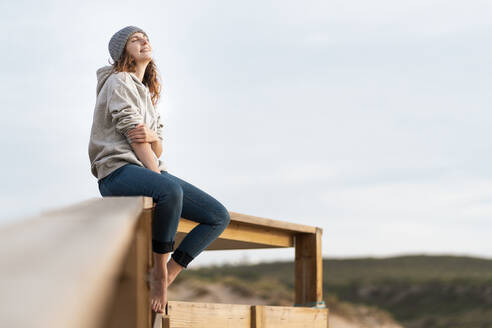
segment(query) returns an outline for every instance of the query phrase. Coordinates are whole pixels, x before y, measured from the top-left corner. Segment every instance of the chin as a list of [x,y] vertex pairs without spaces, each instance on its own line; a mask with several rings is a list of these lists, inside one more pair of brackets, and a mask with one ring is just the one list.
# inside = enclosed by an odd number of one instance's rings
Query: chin
[[150,61],[152,60],[152,56],[140,56],[142,57],[138,57],[138,61]]

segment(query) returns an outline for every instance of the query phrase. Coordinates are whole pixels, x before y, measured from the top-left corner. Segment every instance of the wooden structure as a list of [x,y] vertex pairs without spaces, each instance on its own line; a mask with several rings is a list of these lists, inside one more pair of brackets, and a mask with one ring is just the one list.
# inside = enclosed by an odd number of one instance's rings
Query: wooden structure
[[[79,328],[136,327],[140,328],[203,327],[253,327],[257,328],[280,327],[328,327],[328,310],[324,305],[322,297],[322,285],[321,228],[279,221],[230,212],[231,222],[224,231],[206,250],[295,247],[295,299],[292,307],[168,301],[168,311],[165,315],[152,313],[150,306],[150,291],[147,277],[153,261],[151,246],[151,221],[155,204],[149,196],[95,198],[61,209],[46,211],[37,216],[0,226],[0,327],[64,327]],[[176,246],[197,223],[181,218],[176,236]]]

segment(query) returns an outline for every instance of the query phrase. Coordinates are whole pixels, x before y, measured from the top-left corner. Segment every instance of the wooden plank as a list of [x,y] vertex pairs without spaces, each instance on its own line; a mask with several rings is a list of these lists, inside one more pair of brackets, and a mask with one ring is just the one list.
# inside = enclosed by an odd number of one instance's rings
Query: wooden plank
[[250,305],[236,304],[206,303],[190,302],[172,301],[168,301],[169,328],[188,327],[199,328],[222,327],[247,328],[251,328],[251,312]]
[[[262,243],[263,244],[251,242],[239,241],[227,239],[223,239],[219,237],[210,244],[205,250],[209,251],[220,250],[229,250],[252,249],[256,249],[279,248],[284,248],[288,246],[275,246]],[[187,233],[177,233],[175,238],[177,245],[183,240]]]
[[137,273],[136,277],[137,281],[137,297],[138,301],[137,306],[137,327],[142,328],[147,328],[151,326],[151,320],[150,287],[150,282],[148,282],[147,278],[151,268],[151,263],[148,259],[152,258],[151,247],[151,241],[152,235],[151,231],[152,217],[152,210],[144,210],[141,214],[139,220],[136,234],[137,242]]
[[315,306],[324,306],[322,295],[322,250],[321,243],[322,229],[317,227],[316,234],[296,234],[295,239],[295,306],[306,306],[310,307]]
[[142,210],[142,196],[133,197],[114,197],[96,198],[63,208],[44,212],[40,215],[26,218],[0,227],[0,326],[3,327],[100,328],[117,281],[122,264],[130,246],[137,220]]
[[[228,243],[225,241],[232,241],[241,242],[240,247],[244,249],[249,248],[294,247],[293,233],[289,231],[247,224],[240,222],[231,222],[218,238],[220,241],[216,239],[206,250],[233,249],[233,245],[237,245],[239,243]],[[176,244],[179,245],[178,240],[181,241],[187,233],[200,223],[181,218],[177,230]]]
[[163,328],[163,319],[162,314],[153,312],[152,314],[153,316],[153,323],[152,328]]
[[312,233],[314,234],[316,231],[316,227],[298,224],[290,222],[283,221],[266,218],[229,211],[230,216],[232,221],[247,223],[270,228],[274,228],[291,231],[293,232]]
[[[305,233],[316,233],[316,227],[310,226],[289,222],[277,220],[266,218],[245,214],[229,211],[231,222],[245,223],[268,228],[273,229],[285,230],[298,233],[300,232]],[[151,197],[145,197],[145,203],[144,208],[151,208],[155,205]]]
[[252,328],[268,328],[272,327],[291,328],[328,328],[328,319],[329,311],[327,308],[323,309],[279,306],[255,305],[257,306],[252,306],[252,312],[256,313],[255,320],[256,318],[256,324],[252,324]]
[[264,308],[265,307],[256,305],[252,305],[251,308],[251,328],[266,328],[265,323]]
[[107,313],[105,327],[114,328],[146,328],[150,326],[151,320],[150,293],[150,289],[146,279],[150,267],[149,254],[149,240],[151,237],[151,209],[146,209],[141,213],[135,230],[131,248],[125,258],[124,267],[120,274],[118,286],[113,296],[112,307]]
[[106,312],[108,316],[106,326],[109,328],[114,328],[119,327],[124,328],[137,327],[137,315],[136,311],[137,305],[137,292],[136,277],[137,255],[137,242],[134,235],[130,249],[126,255],[123,270],[120,274],[115,292],[113,296],[111,309]]
[[152,311],[152,319],[153,325],[152,323],[152,328],[169,328],[170,322],[169,316],[165,314],[161,313],[157,313]]
[[[149,289],[146,277],[153,260],[151,248],[151,221],[155,205],[150,197],[132,196],[95,198],[60,209],[45,211],[40,215],[0,227],[0,265],[2,272],[0,279],[0,327],[35,326],[88,328],[125,327],[150,327],[152,323]],[[296,247],[296,305],[308,307],[322,303],[322,282],[321,229],[231,212],[231,224],[207,250],[246,248]],[[161,327],[209,327],[214,326],[239,328],[244,327],[270,327],[286,320],[302,323],[314,312],[297,312],[290,309],[284,309],[244,305],[182,302],[169,301],[168,313],[162,316]],[[184,236],[199,223],[181,218],[178,235]],[[26,308],[30,316],[25,315]],[[297,319],[305,315],[305,319]]]
[[[253,216],[230,211],[231,221],[229,225],[218,238],[209,245],[206,250],[254,249],[267,248],[277,248],[294,247],[294,236],[298,233],[306,233],[315,234],[318,228],[314,227]],[[198,223],[184,218],[180,218],[175,239],[177,248],[179,244],[192,229],[200,223]],[[145,201],[144,208],[156,208],[151,197],[145,197]]]
[[171,327],[170,322],[170,317],[167,315],[163,315],[162,318],[162,328],[169,328]]
[[197,328],[214,327],[255,328],[270,328],[274,327],[291,328],[324,328],[328,327],[328,309],[306,308],[298,307],[276,306],[232,304],[187,302],[175,301],[168,301],[168,315],[156,314],[153,328],[169,327],[167,328],[178,328],[190,327]]
[[154,202],[152,197],[144,196],[143,199],[143,209],[151,209],[155,207],[155,202]]

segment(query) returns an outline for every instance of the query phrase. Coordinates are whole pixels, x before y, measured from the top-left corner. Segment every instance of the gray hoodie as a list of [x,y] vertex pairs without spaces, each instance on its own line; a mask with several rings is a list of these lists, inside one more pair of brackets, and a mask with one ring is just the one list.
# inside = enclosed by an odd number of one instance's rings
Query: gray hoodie
[[[124,72],[112,72],[112,65],[102,66],[97,71],[97,86],[96,93],[97,97],[95,106],[88,150],[92,173],[98,180],[103,178],[120,167],[128,163],[133,163],[145,167],[136,155],[131,146],[127,134],[130,130],[135,128],[137,124],[143,123],[149,128],[156,132],[162,142],[162,124],[159,112],[153,107],[149,90],[137,77],[134,73]],[[153,152],[160,171],[168,171],[162,160],[158,159]]]

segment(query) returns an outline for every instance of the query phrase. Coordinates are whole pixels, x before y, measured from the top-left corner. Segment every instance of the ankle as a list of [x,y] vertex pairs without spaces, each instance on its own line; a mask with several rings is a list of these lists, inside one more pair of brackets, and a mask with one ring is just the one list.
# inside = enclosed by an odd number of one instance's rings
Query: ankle
[[152,278],[157,280],[157,279],[161,280],[169,278],[168,277],[168,272],[167,268],[153,267],[151,271],[151,274]]

